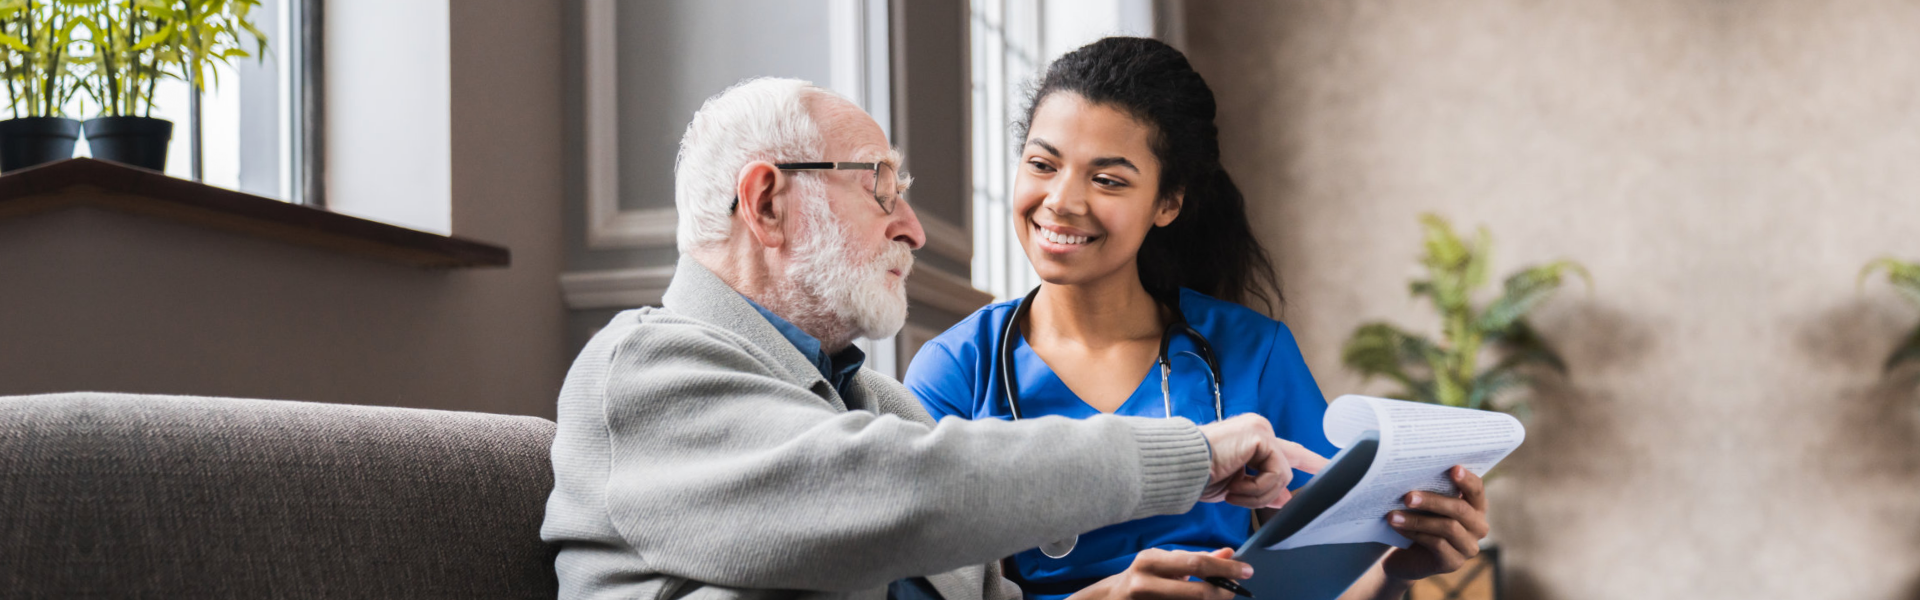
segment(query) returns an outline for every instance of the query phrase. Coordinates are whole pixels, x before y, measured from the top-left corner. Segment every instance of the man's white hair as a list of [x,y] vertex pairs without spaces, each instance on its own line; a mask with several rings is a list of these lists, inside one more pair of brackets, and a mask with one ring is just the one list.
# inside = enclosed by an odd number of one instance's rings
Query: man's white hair
[[[808,107],[816,97],[835,95],[830,91],[803,80],[778,78],[754,78],[739,83],[708,99],[694,116],[681,142],[675,173],[675,201],[678,214],[677,242],[680,253],[688,253],[724,242],[730,232],[730,207],[735,202],[737,177],[741,169],[752,161],[791,162],[823,160],[817,155],[824,146],[824,138]],[[824,194],[824,183],[813,178],[794,178],[804,197],[816,197]]]

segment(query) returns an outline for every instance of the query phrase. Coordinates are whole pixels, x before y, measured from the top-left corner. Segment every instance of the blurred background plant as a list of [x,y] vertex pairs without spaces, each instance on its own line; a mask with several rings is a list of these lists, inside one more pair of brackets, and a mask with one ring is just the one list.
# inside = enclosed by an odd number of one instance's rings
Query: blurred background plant
[[84,72],[76,67],[84,64],[73,54],[75,30],[85,22],[82,15],[90,2],[83,0],[0,0],[0,76],[6,80],[12,117],[63,117],[70,101],[85,88]]
[[[1487,229],[1480,227],[1470,242],[1461,238],[1448,221],[1434,214],[1421,215],[1425,251],[1420,259],[1427,276],[1409,283],[1410,294],[1429,299],[1439,313],[1442,328],[1439,342],[1380,320],[1359,325],[1345,344],[1342,354],[1343,363],[1370,381],[1378,376],[1391,379],[1401,387],[1392,397],[1464,408],[1502,410],[1524,419],[1530,412],[1526,402],[1509,398],[1502,393],[1529,383],[1523,367],[1535,365],[1566,373],[1565,362],[1528,323],[1525,316],[1559,289],[1567,272],[1577,273],[1591,285],[1591,278],[1582,265],[1565,260],[1524,268],[1506,278],[1502,294],[1479,309],[1471,302],[1475,291],[1487,283],[1492,241]],[[1481,355],[1490,351],[1500,357],[1490,368],[1480,369]]]
[[[1876,271],[1885,270],[1889,282],[1900,296],[1920,308],[1920,262],[1907,262],[1888,257],[1881,257],[1870,262],[1861,270],[1858,283],[1862,285]],[[1910,331],[1887,357],[1883,369],[1890,372],[1909,362],[1920,361],[1920,324]]]

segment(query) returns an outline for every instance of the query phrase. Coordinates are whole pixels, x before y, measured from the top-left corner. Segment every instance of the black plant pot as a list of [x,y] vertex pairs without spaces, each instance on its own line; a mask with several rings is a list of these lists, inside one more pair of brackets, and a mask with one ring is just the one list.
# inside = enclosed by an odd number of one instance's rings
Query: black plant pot
[[40,164],[71,158],[81,129],[81,124],[78,120],[56,117],[24,117],[0,121],[0,172],[8,172]]
[[173,125],[170,121],[147,117],[116,116],[95,118],[85,122],[85,133],[92,156],[99,159],[113,161],[158,171],[164,171]]

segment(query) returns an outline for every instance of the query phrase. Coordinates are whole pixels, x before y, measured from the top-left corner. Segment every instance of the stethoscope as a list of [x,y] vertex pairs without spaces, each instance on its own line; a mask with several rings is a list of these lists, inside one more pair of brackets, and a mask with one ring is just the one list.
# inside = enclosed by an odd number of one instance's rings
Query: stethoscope
[[[1206,338],[1189,324],[1179,306],[1178,290],[1163,299],[1171,314],[1171,319],[1160,340],[1157,358],[1161,381],[1164,417],[1172,418],[1170,383],[1171,366],[1170,345],[1176,332],[1188,336],[1200,353],[1196,355],[1208,365],[1216,422],[1224,420],[1221,392],[1222,373],[1211,346]],[[1037,286],[1017,304],[1012,315],[1004,325],[998,348],[999,360],[996,364],[1007,400],[1010,415],[1015,422],[1021,418],[1018,387],[1014,379],[1014,351],[1018,325],[1041,289]],[[1044,544],[1039,548],[1048,557],[1058,559],[1068,555],[1077,544],[1077,535],[1067,539]],[[1191,350],[1181,354],[1194,354]]]

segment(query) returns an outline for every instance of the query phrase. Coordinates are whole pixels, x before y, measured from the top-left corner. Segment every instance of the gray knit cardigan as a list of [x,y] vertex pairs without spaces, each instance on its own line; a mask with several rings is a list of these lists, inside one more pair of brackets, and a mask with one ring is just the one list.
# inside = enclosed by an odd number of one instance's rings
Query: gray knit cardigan
[[1018,599],[1020,591],[1002,577],[995,559],[1112,523],[1190,510],[1208,478],[1208,449],[1198,429],[1188,421],[1102,416],[1084,420],[1047,417],[1015,421],[946,419],[936,425],[901,383],[864,369],[844,397],[741,296],[698,262],[682,257],[660,307],[622,312],[594,337],[573,364],[561,392],[552,455],[555,477],[541,537],[560,546],[556,567],[562,598],[852,598],[882,600],[890,580],[923,574],[947,600]]

